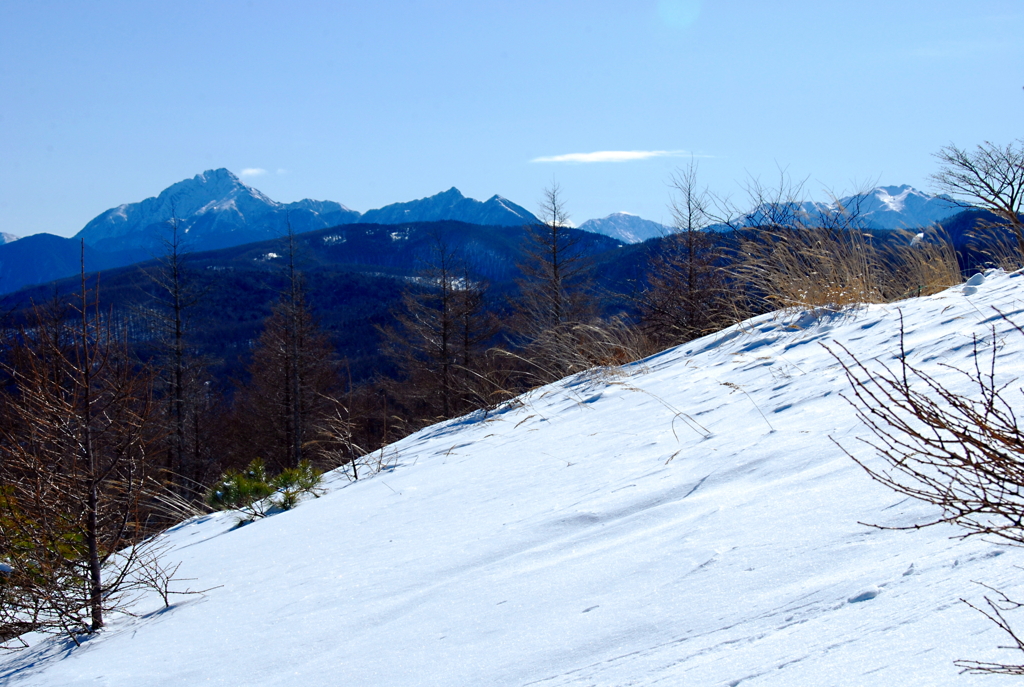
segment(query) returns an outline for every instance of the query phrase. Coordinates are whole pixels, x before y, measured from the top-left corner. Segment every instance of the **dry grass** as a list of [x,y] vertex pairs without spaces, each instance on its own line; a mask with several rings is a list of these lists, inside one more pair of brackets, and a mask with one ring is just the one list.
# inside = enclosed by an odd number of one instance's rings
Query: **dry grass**
[[908,232],[900,232],[907,242],[890,246],[888,253],[883,256],[888,266],[889,285],[886,291],[887,301],[934,294],[963,282],[956,251],[948,237],[940,228],[933,228],[913,236]]
[[798,226],[751,230],[741,239],[733,274],[746,289],[751,301],[747,306],[753,311],[819,308],[828,311],[839,311],[860,303],[879,303],[938,292],[962,281],[955,251],[941,230],[929,230],[916,236],[905,232],[883,241],[859,229],[810,228]]
[[1018,246],[1017,239],[1012,230],[1007,224],[994,222],[978,222],[975,228],[968,236],[968,246],[976,252],[986,257],[986,261],[989,266],[999,268],[1009,272],[1015,271],[1024,267],[1024,260]]

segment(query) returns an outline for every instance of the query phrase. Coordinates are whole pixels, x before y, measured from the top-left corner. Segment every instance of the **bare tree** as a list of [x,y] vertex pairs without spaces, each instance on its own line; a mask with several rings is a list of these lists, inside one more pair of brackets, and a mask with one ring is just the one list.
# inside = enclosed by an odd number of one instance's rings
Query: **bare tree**
[[972,150],[960,148],[952,144],[944,147],[935,155],[940,164],[939,171],[930,176],[937,189],[952,196],[955,202],[965,209],[980,207],[996,215],[1002,222],[1001,226],[1011,230],[1016,240],[1020,260],[1024,261],[1024,223],[1020,217],[1024,207],[1024,138],[1013,143],[1000,145],[986,141]]
[[676,231],[659,242],[649,264],[646,288],[639,299],[643,327],[648,336],[660,346],[674,345],[720,329],[729,323],[728,291],[720,262],[724,256],[707,230],[711,222],[711,208],[713,199],[708,191],[698,186],[697,164],[693,161],[688,167],[677,171],[670,181],[675,193],[671,207]]
[[244,465],[254,457],[263,457],[275,471],[297,466],[303,459],[306,444],[315,439],[320,420],[334,412],[330,398],[337,383],[332,348],[325,334],[319,329],[305,305],[303,297],[300,290],[294,303],[283,299],[275,305],[253,352],[252,362],[249,367],[250,381],[236,392],[235,409],[238,432],[235,443],[236,462]]
[[524,260],[519,266],[524,276],[518,281],[520,294],[513,305],[516,312],[513,328],[516,340],[523,346],[540,382],[550,381],[594,364],[581,353],[581,336],[594,317],[590,262],[583,253],[580,233],[572,229],[560,186],[556,183],[544,190],[539,215],[540,222],[527,228],[527,245]]
[[148,320],[154,323],[158,349],[154,365],[166,421],[164,470],[168,486],[181,496],[202,499],[195,487],[208,478],[207,471],[213,461],[209,454],[207,416],[210,406],[209,380],[204,361],[190,353],[188,342],[191,326],[190,314],[205,293],[196,287],[186,263],[187,254],[184,235],[172,204],[172,212],[163,241],[163,253],[157,258],[156,267],[146,272],[156,289],[156,295],[148,309]]
[[483,355],[483,343],[495,333],[483,310],[485,284],[473,278],[466,264],[440,233],[431,235],[431,247],[417,281],[403,292],[402,308],[394,314],[398,327],[381,329],[389,345],[389,351],[405,378],[402,396],[408,400],[419,399],[425,406],[424,411],[432,417],[450,418],[468,409],[471,405]]
[[302,277],[297,267],[297,241],[289,222],[286,247],[288,259],[285,274],[285,286],[264,325],[264,329],[255,346],[249,370],[250,381],[236,393],[234,415],[237,429],[234,462],[243,466],[256,457],[264,458],[269,467],[277,471],[298,466],[305,458],[306,444],[317,441],[322,420],[335,412],[331,398],[338,382],[333,346],[311,314],[307,305]]
[[131,555],[112,571],[105,564],[121,549],[146,534],[140,506],[151,444],[153,407],[149,375],[129,353],[127,343],[112,332],[110,317],[101,315],[95,293],[89,293],[83,267],[80,295],[70,313],[58,302],[36,310],[34,322],[18,331],[2,367],[10,380],[3,399],[4,418],[0,425],[0,554],[9,570],[4,576],[0,617],[0,633],[6,639],[28,629],[65,633],[73,639],[81,632],[93,632],[103,627],[105,610],[118,602],[118,592],[132,567]]

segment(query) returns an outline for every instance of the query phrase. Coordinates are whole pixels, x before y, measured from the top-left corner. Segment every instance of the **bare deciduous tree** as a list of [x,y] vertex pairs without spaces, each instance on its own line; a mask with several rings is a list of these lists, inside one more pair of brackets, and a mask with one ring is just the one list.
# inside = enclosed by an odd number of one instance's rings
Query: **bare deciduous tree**
[[10,381],[3,398],[4,419],[0,424],[0,554],[9,570],[4,576],[0,612],[0,634],[5,640],[30,629],[64,633],[71,637],[103,628],[105,611],[119,602],[119,591],[133,566],[131,557],[111,571],[105,566],[111,557],[146,533],[140,507],[153,437],[151,380],[111,328],[110,317],[99,312],[98,299],[88,291],[83,268],[81,293],[70,313],[57,300],[47,308],[37,308],[33,323],[17,332],[2,367]]
[[525,348],[527,358],[535,370],[535,377],[542,382],[551,381],[594,364],[583,350],[588,327],[594,318],[593,297],[591,290],[591,263],[582,252],[581,235],[572,228],[560,186],[556,183],[545,189],[540,206],[539,223],[529,226],[525,259],[519,266],[524,276],[518,282],[520,294],[514,304],[516,314],[513,329],[517,342]]
[[405,379],[401,386],[406,391],[400,395],[411,401],[419,401],[432,419],[452,417],[475,406],[480,366],[483,361],[483,343],[495,333],[483,310],[485,284],[473,278],[466,264],[439,232],[431,235],[431,246],[417,283],[410,285],[403,294],[401,310],[395,313],[398,327],[381,329],[388,342],[391,356],[397,363]]
[[163,242],[163,253],[157,259],[155,268],[147,271],[157,293],[147,308],[147,319],[152,322],[158,347],[154,363],[160,400],[166,427],[164,434],[164,475],[167,486],[178,495],[195,500],[201,499],[195,487],[211,477],[208,473],[213,461],[207,439],[210,432],[207,420],[211,410],[211,398],[205,362],[190,352],[188,342],[191,326],[190,314],[204,294],[197,288],[188,268],[184,235],[172,203],[172,211]]
[[671,185],[676,193],[671,205],[675,231],[659,243],[649,265],[646,288],[639,299],[643,328],[652,341],[660,346],[674,345],[716,331],[729,323],[731,314],[727,301],[728,292],[720,263],[722,255],[713,238],[707,231],[711,218],[712,197],[708,191],[698,187],[696,162],[672,175]]
[[1024,223],[1020,217],[1024,207],[1024,139],[1014,143],[999,145],[986,141],[972,150],[961,148],[951,144],[942,148],[935,156],[940,164],[940,169],[930,177],[937,189],[952,196],[955,202],[965,209],[980,207],[994,213],[1002,222],[1001,227],[1010,229],[1015,237],[1020,260],[1024,261]]
[[256,344],[249,369],[250,381],[236,393],[235,415],[239,426],[235,449],[237,463],[244,464],[256,457],[262,457],[275,471],[297,466],[303,459],[307,443],[315,440],[319,420],[333,412],[330,396],[337,384],[332,348],[326,336],[319,328],[306,307],[302,291],[297,290],[294,302],[284,298],[275,305]]
[[235,430],[231,462],[238,467],[246,465],[255,458],[262,458],[274,472],[296,467],[306,458],[307,445],[316,446],[319,441],[321,420],[335,412],[332,396],[338,384],[337,366],[333,348],[327,335],[318,325],[307,305],[302,275],[297,266],[298,242],[289,222],[285,240],[286,259],[284,288],[264,324],[264,329],[255,345],[249,370],[249,382],[236,392],[233,414]]

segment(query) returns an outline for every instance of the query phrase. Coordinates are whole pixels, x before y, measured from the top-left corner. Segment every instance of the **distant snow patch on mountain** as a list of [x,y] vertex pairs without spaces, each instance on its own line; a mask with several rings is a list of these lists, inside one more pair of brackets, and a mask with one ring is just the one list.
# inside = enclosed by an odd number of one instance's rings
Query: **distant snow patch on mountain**
[[4,232],[0,232],[0,245],[7,244],[17,240],[22,237],[16,235]]
[[407,202],[395,203],[375,210],[371,210],[362,215],[360,222],[379,224],[397,224],[407,222],[417,222],[451,220],[487,226],[520,226],[537,222],[534,215],[520,206],[498,195],[493,196],[484,202],[465,197],[457,188],[453,187],[446,191],[429,197]]
[[624,212],[617,212],[603,218],[588,220],[579,225],[579,229],[612,237],[627,243],[639,243],[652,238],[666,235],[673,229],[659,223],[644,219],[636,215]]

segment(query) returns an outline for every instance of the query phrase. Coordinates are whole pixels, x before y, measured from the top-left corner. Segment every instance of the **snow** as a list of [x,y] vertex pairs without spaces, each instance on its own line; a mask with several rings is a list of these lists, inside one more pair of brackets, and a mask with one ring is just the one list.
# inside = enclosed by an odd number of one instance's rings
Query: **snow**
[[413,201],[392,204],[369,211],[360,218],[359,222],[382,224],[396,224],[409,221],[423,222],[452,220],[475,224],[491,226],[520,226],[525,223],[532,223],[538,221],[531,213],[498,195],[493,196],[484,202],[465,197],[457,188],[453,187],[447,191]]
[[934,511],[875,484],[832,441],[870,462],[873,451],[857,439],[866,435],[843,396],[847,384],[842,370],[822,344],[841,343],[870,364],[893,363],[902,322],[912,361],[954,388],[964,381],[952,368],[969,364],[972,337],[999,337],[999,374],[1010,380],[1024,372],[1024,337],[995,312],[1024,314],[1024,277],[995,273],[935,296],[837,314],[824,312],[764,316],[618,370],[596,370],[544,387],[486,414],[480,412],[428,428],[386,449],[387,471],[352,484],[340,472],[327,475],[328,495],[238,529],[230,512],[189,520],[163,535],[188,586],[213,590],[181,598],[166,611],[157,598],[147,598],[78,649],[58,639],[34,639],[32,649],[0,657],[0,682],[15,685],[251,685],[711,685],[879,685],[924,686],[997,684],[993,677],[958,675],[955,658],[1016,661],[996,627],[958,599],[980,602],[985,592],[974,580],[1022,597],[1022,551],[977,539],[955,539],[954,527],[895,532],[864,525],[903,526],[925,521]]
[[907,196],[911,193],[918,193],[910,187],[905,185],[898,187],[879,187],[874,190],[875,197],[885,206],[887,210],[898,213],[903,211]]

